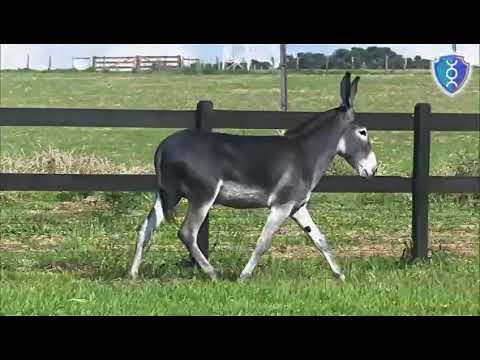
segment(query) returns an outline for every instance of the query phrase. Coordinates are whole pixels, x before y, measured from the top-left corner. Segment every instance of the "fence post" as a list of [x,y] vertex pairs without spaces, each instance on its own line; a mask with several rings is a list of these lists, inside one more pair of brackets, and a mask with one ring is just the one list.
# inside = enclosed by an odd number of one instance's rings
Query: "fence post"
[[[213,103],[210,101],[199,101],[197,104],[195,128],[199,130],[210,132],[211,130],[206,120],[209,115],[213,110]],[[209,235],[209,215],[208,213],[198,233],[197,239],[197,243],[199,248],[205,257],[208,259]]]
[[414,116],[414,142],[412,188],[412,239],[413,243],[412,256],[413,259],[422,258],[426,258],[428,250],[428,218],[429,196],[429,171],[430,149],[431,108],[430,104],[421,103],[415,105]]
[[136,55],[138,56],[135,56],[134,61],[134,72],[140,72],[141,61],[140,56]]
[[287,90],[288,92],[287,81],[287,73],[286,44],[280,44],[280,71],[281,69],[280,78],[280,107],[282,111],[287,111],[288,107],[288,97]]
[[96,70],[96,56],[92,56],[92,69],[94,73]]

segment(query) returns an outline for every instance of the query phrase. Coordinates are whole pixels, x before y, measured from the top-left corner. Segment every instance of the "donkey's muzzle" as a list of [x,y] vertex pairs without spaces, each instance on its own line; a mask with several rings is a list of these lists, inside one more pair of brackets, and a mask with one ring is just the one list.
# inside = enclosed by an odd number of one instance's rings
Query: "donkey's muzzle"
[[368,179],[369,178],[374,177],[378,169],[378,166],[375,167],[375,168],[369,171],[367,169],[363,168],[360,173],[360,177],[361,176]]
[[369,178],[375,175],[378,169],[379,164],[377,162],[375,154],[371,151],[366,158],[360,162],[359,167],[359,175],[365,178]]

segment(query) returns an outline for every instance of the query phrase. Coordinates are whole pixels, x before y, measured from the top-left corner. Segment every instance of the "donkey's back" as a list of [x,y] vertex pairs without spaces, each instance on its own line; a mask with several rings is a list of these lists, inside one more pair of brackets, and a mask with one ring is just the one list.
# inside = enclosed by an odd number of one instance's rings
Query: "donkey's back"
[[278,136],[242,136],[229,134],[215,133],[187,129],[176,133],[167,138],[159,145],[155,158],[155,166],[161,177],[168,176],[174,173],[178,180],[188,178],[198,178],[203,181],[212,182],[225,181],[237,182],[247,185],[257,185],[267,189],[275,184],[288,167],[295,166],[298,151],[287,138]]
[[[279,136],[249,136],[210,132],[199,130],[186,129],[175,133],[164,140],[158,147],[156,158],[161,155],[161,161],[183,161],[200,160],[204,163],[212,162],[216,163],[217,167],[225,162],[229,162],[235,161],[235,166],[252,164],[257,165],[264,162],[269,163],[273,160],[279,158],[285,159],[285,157],[292,158],[292,147],[288,138]],[[203,165],[197,163],[196,166]]]

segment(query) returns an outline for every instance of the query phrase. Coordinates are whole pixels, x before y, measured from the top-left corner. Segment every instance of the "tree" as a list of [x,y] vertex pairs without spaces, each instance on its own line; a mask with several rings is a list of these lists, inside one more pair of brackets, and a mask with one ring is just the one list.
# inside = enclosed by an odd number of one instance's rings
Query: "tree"
[[353,57],[354,63],[354,68],[360,68],[365,63],[366,65],[366,50],[362,48],[353,47],[350,52],[350,56]]
[[287,69],[296,69],[297,61],[297,59],[292,55],[287,55],[286,58],[286,63]]
[[389,58],[389,68],[394,69],[403,69],[404,63],[404,59],[402,55],[401,55],[396,54],[390,57]]
[[305,69],[313,69],[316,67],[315,60],[313,54],[314,53],[309,52],[307,53],[298,53],[297,55],[299,58],[299,64],[300,68]]
[[[354,61],[353,66],[357,68],[382,69],[385,68],[385,62],[388,55],[389,69],[403,69],[405,63],[405,59],[402,55],[395,53],[390,47],[382,47],[372,46],[367,48],[352,47],[350,50],[341,48],[334,51],[334,53],[328,57],[329,68],[344,69],[352,68],[352,56]],[[300,69],[326,69],[327,56],[321,53],[301,52],[297,54]],[[413,59],[407,58],[407,68],[428,68],[430,64],[429,60],[423,59],[418,55]],[[287,66],[290,68],[296,67],[296,58],[292,56],[287,58]]]

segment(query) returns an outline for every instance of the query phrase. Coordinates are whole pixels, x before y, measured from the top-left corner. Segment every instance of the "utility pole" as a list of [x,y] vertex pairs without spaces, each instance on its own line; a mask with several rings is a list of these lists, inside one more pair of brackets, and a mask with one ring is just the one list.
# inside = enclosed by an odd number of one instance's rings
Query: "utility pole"
[[287,111],[288,107],[287,98],[287,79],[286,58],[286,44],[280,44],[280,57],[281,79],[281,110],[283,111]]
[[[288,106],[287,83],[287,77],[286,54],[286,44],[280,44],[280,63],[281,75],[280,88],[281,92],[280,97],[281,95],[280,103],[282,111],[288,111]],[[283,130],[278,130],[279,135],[283,135]]]

